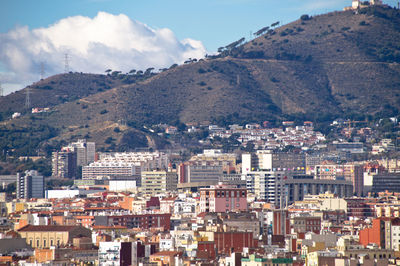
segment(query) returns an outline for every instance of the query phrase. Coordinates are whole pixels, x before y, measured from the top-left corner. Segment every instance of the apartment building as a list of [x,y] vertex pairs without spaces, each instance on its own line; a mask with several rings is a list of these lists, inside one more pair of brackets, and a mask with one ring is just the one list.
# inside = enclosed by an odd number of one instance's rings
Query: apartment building
[[200,212],[224,212],[241,211],[245,211],[248,209],[247,202],[247,189],[243,188],[236,188],[224,185],[217,185],[210,188],[200,188]]
[[242,154],[242,175],[252,171],[262,170],[273,171],[284,171],[292,173],[305,173],[306,163],[305,154],[301,153],[293,153],[277,152],[269,150],[260,150],[255,153],[249,154]]
[[24,175],[19,173],[17,175],[17,198],[19,199],[42,198],[44,198],[44,177],[40,175],[39,174],[38,172],[34,170],[29,170],[31,171],[25,171]]
[[148,195],[155,195],[160,193],[164,193],[170,191],[176,191],[177,187],[178,179],[176,172],[160,171],[155,170],[153,171],[145,171],[141,172],[142,192]]

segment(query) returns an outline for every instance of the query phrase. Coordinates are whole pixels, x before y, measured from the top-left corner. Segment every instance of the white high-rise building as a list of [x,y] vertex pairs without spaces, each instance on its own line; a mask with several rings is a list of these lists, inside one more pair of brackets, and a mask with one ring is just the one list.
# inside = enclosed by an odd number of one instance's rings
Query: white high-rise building
[[274,204],[279,207],[281,201],[281,197],[284,190],[284,184],[285,172],[281,171],[251,171],[246,174],[246,185],[249,192],[254,194],[257,198]]

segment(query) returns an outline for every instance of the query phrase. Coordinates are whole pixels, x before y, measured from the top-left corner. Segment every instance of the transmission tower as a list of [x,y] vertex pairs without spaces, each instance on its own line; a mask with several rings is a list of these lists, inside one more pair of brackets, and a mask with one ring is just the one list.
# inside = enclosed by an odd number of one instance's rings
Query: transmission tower
[[41,62],[40,67],[40,78],[41,80],[44,79],[45,72],[44,68],[44,64],[45,63]]
[[65,57],[64,58],[65,62],[63,63],[65,63],[65,67],[64,72],[67,73],[69,72],[69,54],[67,53],[65,53]]
[[1,85],[1,81],[0,83],[0,97],[3,97],[4,96],[4,92],[2,86]]
[[26,94],[25,105],[26,109],[29,109],[31,107],[30,94],[30,87],[27,87],[26,90]]

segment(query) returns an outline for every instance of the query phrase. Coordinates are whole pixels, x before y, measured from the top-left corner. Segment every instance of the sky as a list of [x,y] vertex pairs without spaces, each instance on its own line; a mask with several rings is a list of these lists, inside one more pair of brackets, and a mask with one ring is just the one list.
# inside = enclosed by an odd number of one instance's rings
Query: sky
[[[0,0],[0,82],[5,94],[21,89],[43,77],[65,72],[65,54],[68,54],[68,71],[91,73],[103,73],[107,69],[111,69],[126,72],[132,69],[143,70],[149,67],[164,68],[176,63],[180,64],[189,58],[200,58],[217,51],[218,47],[224,46],[243,37],[249,39],[252,33],[277,21],[282,25],[298,19],[303,14],[316,15],[334,11],[339,11],[352,4],[350,0],[196,0],[43,0]],[[396,0],[383,1],[392,6],[398,5]]]

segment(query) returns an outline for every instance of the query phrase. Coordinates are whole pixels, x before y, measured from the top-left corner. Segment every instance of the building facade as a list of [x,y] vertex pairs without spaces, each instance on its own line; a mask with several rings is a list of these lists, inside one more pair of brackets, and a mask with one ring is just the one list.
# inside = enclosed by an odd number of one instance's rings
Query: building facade
[[252,171],[283,171],[293,173],[305,173],[306,165],[306,159],[305,154],[301,153],[285,152],[277,152],[269,150],[260,150],[255,153],[251,154],[242,154],[242,175]]
[[255,195],[257,199],[258,199],[272,203],[276,206],[280,206],[281,199],[283,188],[285,176],[285,172],[281,171],[269,171],[258,171],[248,172],[246,175],[246,182],[247,190]]
[[141,188],[143,193],[147,195],[155,195],[159,193],[164,193],[170,191],[176,191],[177,187],[178,179],[176,172],[160,171],[143,171],[141,174],[142,187]]
[[322,194],[326,192],[330,192],[342,198],[349,197],[353,195],[353,186],[350,181],[340,180],[333,180],[313,179],[313,177],[308,175],[298,175],[284,180],[285,192],[284,198],[285,202],[290,204],[296,201],[302,201],[306,195],[315,195]]
[[247,211],[248,208],[247,203],[247,189],[243,188],[235,188],[227,186],[221,185],[217,185],[210,188],[200,188],[200,212],[224,212],[243,211]]
[[18,232],[21,236],[21,237],[26,239],[27,244],[34,248],[49,248],[52,246],[66,246],[73,243],[73,238],[80,237],[91,237],[91,230],[87,229],[80,226],[70,226],[48,225],[28,225],[18,230]]
[[76,176],[77,170],[77,154],[73,151],[67,150],[63,150],[65,151],[57,151],[52,153],[52,175],[53,177],[62,178],[72,178]]
[[29,170],[31,171],[25,171],[24,175],[23,175],[19,173],[17,175],[17,198],[19,199],[42,198],[44,198],[44,177],[40,176],[38,172],[34,170]]
[[400,173],[380,173],[376,175],[375,175],[373,179],[372,190],[373,193],[384,192],[384,191],[395,192],[400,192]]

